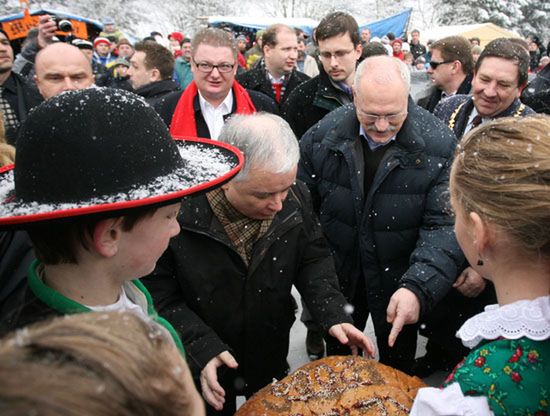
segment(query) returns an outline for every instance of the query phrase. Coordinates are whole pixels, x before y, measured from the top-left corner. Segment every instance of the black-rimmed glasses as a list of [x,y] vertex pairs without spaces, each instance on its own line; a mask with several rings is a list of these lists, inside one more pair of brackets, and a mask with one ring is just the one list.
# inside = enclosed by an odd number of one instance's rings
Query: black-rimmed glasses
[[213,72],[214,68],[215,68],[221,73],[227,73],[232,71],[235,66],[235,64],[223,63],[215,65],[208,62],[196,62],[193,58],[193,62],[200,72],[207,73]]

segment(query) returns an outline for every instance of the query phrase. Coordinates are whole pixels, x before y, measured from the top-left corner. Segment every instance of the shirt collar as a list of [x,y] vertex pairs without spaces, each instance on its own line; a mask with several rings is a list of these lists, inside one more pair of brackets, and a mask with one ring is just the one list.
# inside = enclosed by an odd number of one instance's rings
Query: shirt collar
[[233,104],[233,96],[231,88],[226,97],[218,107],[215,107],[206,100],[202,95],[200,91],[198,91],[199,97],[199,101],[201,109],[203,112],[207,110],[213,111],[218,110],[223,110],[224,114],[231,112]]
[[273,83],[284,83],[285,79],[285,75],[279,78],[275,78],[269,71],[268,72],[266,67],[266,70],[268,77],[272,84]]
[[497,304],[486,306],[484,311],[467,320],[456,334],[467,348],[474,348],[484,340],[494,340],[501,337],[507,339],[516,339],[524,337],[537,341],[549,340],[550,334],[550,322],[548,318],[550,311],[550,296],[544,296],[531,300],[522,300],[509,304],[501,306]]
[[442,91],[441,95],[441,99],[443,99],[456,95],[456,91],[449,93],[444,92],[446,91]]
[[373,151],[379,148],[387,145],[396,140],[396,135],[394,135],[387,140],[386,142],[382,143],[377,142],[370,138],[364,129],[362,124],[360,124],[359,134],[366,139],[367,142],[371,151]]

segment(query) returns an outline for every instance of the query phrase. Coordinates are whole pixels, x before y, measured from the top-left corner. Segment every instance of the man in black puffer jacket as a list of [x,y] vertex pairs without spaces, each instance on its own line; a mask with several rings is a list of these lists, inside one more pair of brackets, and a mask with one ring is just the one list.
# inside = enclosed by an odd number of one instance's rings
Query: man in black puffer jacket
[[[408,99],[410,76],[408,70],[401,62],[386,56],[366,58],[356,71],[354,104],[349,104],[330,113],[304,135],[300,143],[302,158],[299,167],[299,178],[307,184],[312,194],[314,207],[320,216],[321,225],[334,254],[341,290],[354,307],[353,320],[360,330],[364,327],[368,314],[372,313],[380,354],[380,361],[409,372],[414,358],[416,343],[416,328],[414,324],[449,291],[459,272],[463,258],[453,232],[453,221],[447,212],[448,202],[447,196],[449,168],[456,142],[452,134],[440,121]],[[342,353],[340,348],[327,339],[327,353]]]

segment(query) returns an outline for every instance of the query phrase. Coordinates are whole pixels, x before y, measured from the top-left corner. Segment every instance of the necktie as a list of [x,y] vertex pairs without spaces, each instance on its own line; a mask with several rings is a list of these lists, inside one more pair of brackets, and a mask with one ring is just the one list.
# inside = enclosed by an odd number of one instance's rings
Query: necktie
[[472,129],[477,127],[478,126],[482,123],[482,118],[479,114],[475,116],[472,121]]
[[272,87],[275,93],[275,97],[278,104],[279,103],[281,99],[281,95],[283,83],[277,83],[273,82],[272,85]]
[[3,95],[4,89],[3,87],[0,87],[0,113],[2,113],[4,123],[4,127],[7,131],[8,128],[16,130],[19,126],[19,122],[15,113],[7,100]]

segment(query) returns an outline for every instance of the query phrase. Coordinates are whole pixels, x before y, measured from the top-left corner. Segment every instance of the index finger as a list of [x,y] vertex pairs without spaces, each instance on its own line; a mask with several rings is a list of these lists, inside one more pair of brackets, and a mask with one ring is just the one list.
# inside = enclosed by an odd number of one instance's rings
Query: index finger
[[405,319],[402,315],[398,314],[394,320],[392,326],[388,339],[388,345],[392,348],[394,344],[397,337],[403,328]]

